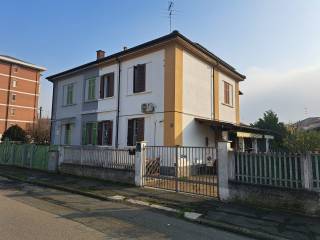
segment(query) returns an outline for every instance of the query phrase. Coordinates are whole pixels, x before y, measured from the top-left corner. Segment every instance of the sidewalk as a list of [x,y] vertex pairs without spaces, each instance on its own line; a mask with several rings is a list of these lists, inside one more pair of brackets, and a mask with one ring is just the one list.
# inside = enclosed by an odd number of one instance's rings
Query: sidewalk
[[259,209],[238,204],[224,203],[214,199],[201,197],[145,188],[140,188],[133,186],[97,180],[82,178],[66,175],[53,174],[39,171],[4,166],[0,166],[0,176],[18,179],[29,182],[77,191],[103,199],[117,195],[145,202],[157,204],[176,209],[183,214],[183,212],[196,212],[204,214],[196,221],[201,223],[223,228],[227,230],[241,233],[263,239],[272,239],[277,237],[288,239],[320,239],[320,219],[264,209]]

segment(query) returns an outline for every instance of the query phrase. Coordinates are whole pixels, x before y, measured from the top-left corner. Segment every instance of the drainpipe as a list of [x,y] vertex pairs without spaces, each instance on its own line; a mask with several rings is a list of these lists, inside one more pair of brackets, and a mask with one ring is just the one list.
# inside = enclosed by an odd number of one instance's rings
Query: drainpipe
[[9,77],[8,85],[7,100],[6,116],[5,119],[5,131],[7,130],[8,126],[9,111],[10,95],[11,91],[10,93],[11,87],[12,77],[12,73],[13,65],[11,62],[10,66],[10,70]]
[[116,123],[116,132],[115,147],[118,148],[119,144],[119,122],[120,106],[120,93],[121,71],[121,62],[119,58],[117,58],[118,66],[118,83],[117,100],[117,106]]

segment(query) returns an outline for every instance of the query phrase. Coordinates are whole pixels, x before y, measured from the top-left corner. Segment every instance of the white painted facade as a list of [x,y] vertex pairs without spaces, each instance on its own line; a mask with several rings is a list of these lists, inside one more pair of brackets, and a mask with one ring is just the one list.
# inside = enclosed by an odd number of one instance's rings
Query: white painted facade
[[213,67],[202,61],[198,58],[183,50],[183,118],[183,145],[188,146],[206,146],[206,140],[209,146],[214,146],[215,140],[214,131],[196,121],[195,118],[201,118],[211,120],[214,118],[213,99]]
[[[119,146],[124,148],[127,144],[127,138],[128,120],[133,118],[144,117],[145,119],[145,129],[144,133],[145,141],[152,145],[163,145],[163,127],[164,95],[164,50],[160,50],[143,56],[126,61],[121,62],[121,77],[119,126]],[[113,120],[114,125],[113,132],[113,143],[115,143],[116,131],[115,123],[116,124],[117,99],[118,87],[118,64],[116,64],[99,69],[99,75],[102,76],[110,72],[115,72],[115,92],[114,97],[100,100],[98,100],[98,121]],[[142,93],[133,93],[133,67],[139,64],[146,64],[146,91]],[[155,113],[151,114],[143,114],[141,111],[141,103],[151,103],[155,105]]]

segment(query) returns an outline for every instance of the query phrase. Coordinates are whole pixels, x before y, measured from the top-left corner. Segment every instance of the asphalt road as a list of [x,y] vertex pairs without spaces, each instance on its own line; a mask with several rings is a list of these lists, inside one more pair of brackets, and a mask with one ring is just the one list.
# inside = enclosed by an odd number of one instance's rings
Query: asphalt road
[[231,239],[238,240],[247,238],[205,226],[193,223],[146,208],[98,200],[78,195],[8,180],[4,178],[0,178],[0,239],[3,240],[62,240],[85,239],[89,240],[94,239],[177,239],[189,240],[200,239]]

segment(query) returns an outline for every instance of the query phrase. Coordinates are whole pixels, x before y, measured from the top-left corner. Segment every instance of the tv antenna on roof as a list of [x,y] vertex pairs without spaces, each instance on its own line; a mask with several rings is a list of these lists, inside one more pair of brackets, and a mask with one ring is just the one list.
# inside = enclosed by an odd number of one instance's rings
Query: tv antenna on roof
[[168,13],[169,21],[170,33],[172,30],[172,19],[174,11],[174,0],[172,0],[167,3],[169,3],[168,6]]

